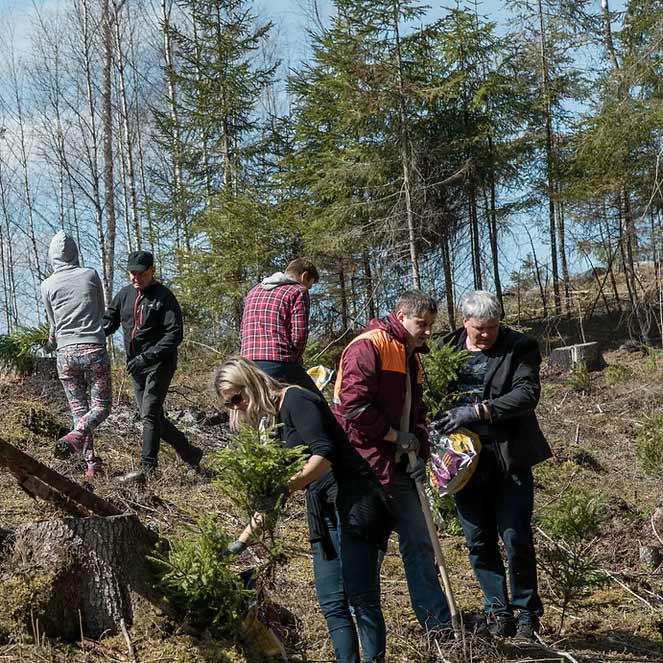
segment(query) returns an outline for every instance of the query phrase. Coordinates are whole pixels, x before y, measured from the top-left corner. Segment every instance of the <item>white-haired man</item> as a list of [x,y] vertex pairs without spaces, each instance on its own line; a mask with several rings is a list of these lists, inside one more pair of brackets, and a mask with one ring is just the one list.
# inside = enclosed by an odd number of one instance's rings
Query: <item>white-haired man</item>
[[[458,514],[466,537],[472,567],[482,589],[489,630],[496,636],[533,639],[544,610],[538,592],[535,550],[531,525],[533,502],[532,466],[550,457],[551,450],[540,428],[534,411],[540,396],[539,372],[541,357],[536,340],[500,324],[503,309],[494,294],[484,291],[473,291],[462,299],[463,326],[442,340],[471,352],[471,358],[460,370],[454,389],[459,395],[458,406],[439,414],[436,418],[443,431],[448,433],[464,426],[481,436],[482,449],[476,471],[468,483],[455,497]],[[498,545],[498,537],[502,539],[508,559],[511,596],[507,590],[506,575]]]

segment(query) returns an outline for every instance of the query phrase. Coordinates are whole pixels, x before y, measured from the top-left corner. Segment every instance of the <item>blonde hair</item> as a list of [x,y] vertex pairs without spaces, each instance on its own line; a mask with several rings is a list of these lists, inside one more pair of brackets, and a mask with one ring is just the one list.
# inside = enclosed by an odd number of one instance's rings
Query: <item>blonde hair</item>
[[279,404],[285,385],[275,380],[257,367],[254,363],[241,357],[231,357],[218,366],[214,375],[214,385],[217,395],[221,396],[221,391],[228,390],[238,392],[243,392],[248,403],[247,409],[243,411],[234,408],[230,410],[230,423],[231,429],[236,430],[241,423],[246,423],[253,427],[258,428],[262,419],[266,419],[269,427],[277,424]]

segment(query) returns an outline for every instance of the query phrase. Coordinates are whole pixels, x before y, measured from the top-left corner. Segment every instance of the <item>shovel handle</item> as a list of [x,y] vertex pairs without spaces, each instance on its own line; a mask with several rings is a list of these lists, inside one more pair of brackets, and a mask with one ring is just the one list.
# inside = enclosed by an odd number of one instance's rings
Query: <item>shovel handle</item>
[[[415,481],[424,517],[433,549],[435,558],[442,580],[451,616],[453,629],[456,634],[462,633],[462,618],[457,606],[451,585],[443,553],[440,545],[432,515],[430,504],[423,485],[422,481]],[[416,462],[417,457],[414,451],[409,451],[408,456],[411,465]]]

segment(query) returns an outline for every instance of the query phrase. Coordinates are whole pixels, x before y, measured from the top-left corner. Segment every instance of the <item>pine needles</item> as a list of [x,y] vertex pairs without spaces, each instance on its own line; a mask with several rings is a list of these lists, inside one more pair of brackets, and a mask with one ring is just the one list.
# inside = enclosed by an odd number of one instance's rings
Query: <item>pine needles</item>
[[40,327],[22,327],[7,335],[0,335],[0,365],[11,368],[22,374],[29,372],[33,367],[37,357],[36,352],[44,347],[48,341],[49,331],[48,324]]
[[246,611],[248,601],[253,593],[244,589],[242,580],[229,565],[229,559],[225,552],[230,539],[219,528],[214,515],[204,515],[192,526],[186,527],[179,536],[171,541],[168,551],[151,559],[159,570],[159,584],[174,606],[185,614],[192,625],[208,629],[216,635],[231,635]]
[[275,436],[273,428],[263,431],[258,431],[248,426],[242,426],[236,433],[229,447],[216,452],[214,460],[217,472],[217,484],[247,521],[257,512],[266,514],[265,529],[272,531],[285,503],[284,491],[290,478],[302,468],[306,461],[307,455],[302,447],[286,449]]

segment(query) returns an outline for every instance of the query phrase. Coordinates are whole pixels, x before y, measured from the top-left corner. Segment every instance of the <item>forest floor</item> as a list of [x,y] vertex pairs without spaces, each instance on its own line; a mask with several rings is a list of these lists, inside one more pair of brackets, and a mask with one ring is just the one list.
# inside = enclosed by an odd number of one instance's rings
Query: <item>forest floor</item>
[[[599,506],[598,532],[586,542],[587,552],[608,579],[570,606],[561,625],[559,579],[540,569],[540,585],[546,612],[542,620],[541,639],[553,650],[568,652],[567,659],[546,649],[473,639],[444,647],[441,652],[425,640],[412,612],[396,543],[392,540],[382,570],[383,603],[388,629],[388,662],[413,663],[429,661],[498,662],[553,661],[614,662],[663,661],[663,568],[653,571],[639,561],[639,545],[656,543],[651,518],[661,501],[661,478],[645,476],[635,460],[635,419],[658,409],[663,398],[663,352],[640,353],[618,350],[605,353],[606,363],[624,367],[592,374],[589,393],[574,391],[565,375],[554,375],[544,366],[543,392],[538,415],[556,456],[535,469],[537,545],[540,550],[548,544],[539,516],[578,487],[585,487]],[[115,477],[135,467],[139,457],[140,427],[123,370],[118,370],[114,386],[115,410],[99,430],[96,446],[105,463],[105,476],[91,480],[96,493],[123,503],[167,537],[202,513],[216,513],[228,534],[236,535],[242,527],[210,478],[191,478],[165,444],[161,453],[161,476],[143,495],[119,489]],[[270,598],[294,614],[294,624],[279,629],[291,661],[334,661],[326,629],[315,599],[302,498],[292,499],[279,532],[288,549],[284,562],[278,567]],[[67,426],[67,409],[61,388],[53,376],[38,375],[22,378],[5,375],[0,381],[0,436],[74,479],[82,481],[82,470],[52,457],[52,448],[59,431],[38,425],[43,407]],[[261,659],[241,644],[215,641],[167,618],[135,623],[129,631],[140,663],[206,661],[251,663]],[[212,359],[189,357],[182,361],[167,404],[170,415],[208,453],[228,442],[224,425],[208,421],[219,407],[209,387]],[[0,661],[128,661],[127,648],[123,635],[104,638],[95,650],[42,637],[33,630],[22,634],[0,634]],[[440,535],[457,600],[465,614],[478,613],[481,607],[480,591],[470,569],[463,538],[453,529]],[[0,528],[57,516],[57,510],[24,494],[8,473],[0,474]],[[249,550],[238,560],[238,570],[256,564],[255,553]]]

